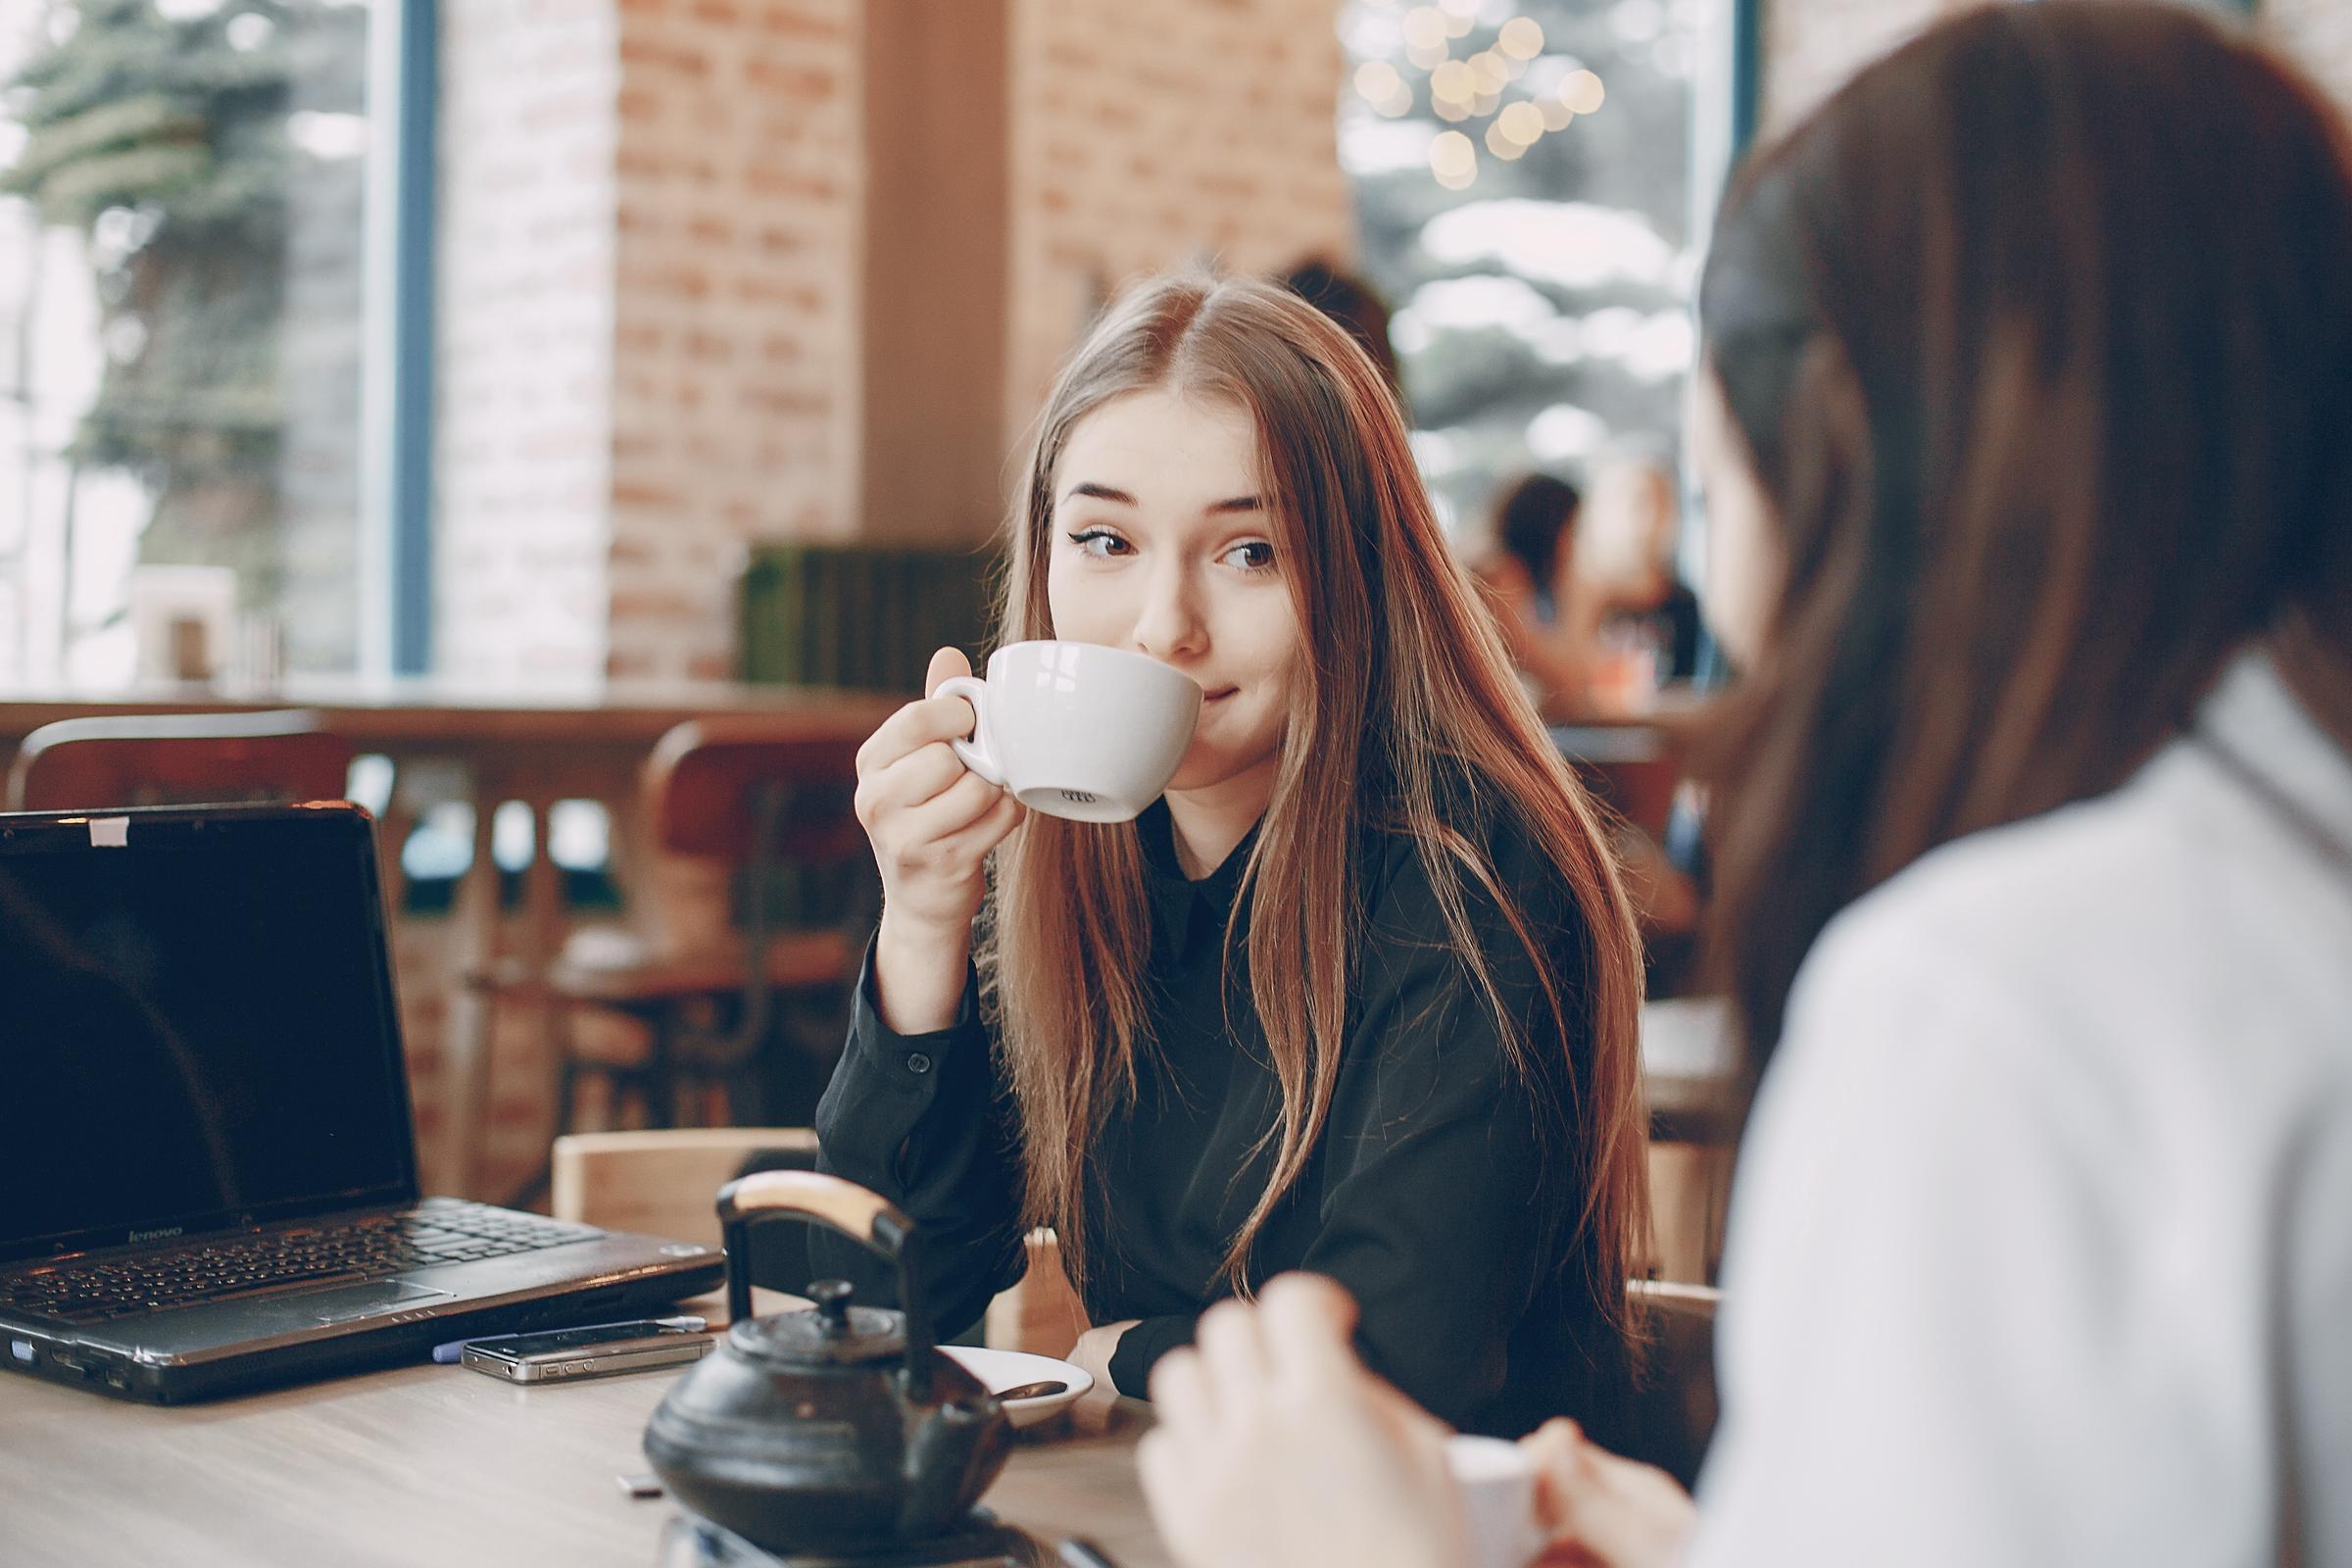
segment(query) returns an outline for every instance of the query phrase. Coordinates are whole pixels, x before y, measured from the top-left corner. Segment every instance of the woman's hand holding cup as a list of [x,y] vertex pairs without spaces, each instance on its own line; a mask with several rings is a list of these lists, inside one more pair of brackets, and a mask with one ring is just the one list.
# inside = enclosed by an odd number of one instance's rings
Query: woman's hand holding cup
[[[948,742],[972,734],[975,711],[962,697],[931,695],[903,707],[879,726],[858,751],[856,810],[873,848],[884,890],[883,915],[875,949],[875,999],[885,1024],[900,1035],[927,1032],[951,1026],[960,1007],[974,919],[985,896],[987,856],[1017,826],[1025,810],[1010,795],[964,765]],[[943,648],[933,655],[924,683],[927,694],[971,669],[960,651]]]

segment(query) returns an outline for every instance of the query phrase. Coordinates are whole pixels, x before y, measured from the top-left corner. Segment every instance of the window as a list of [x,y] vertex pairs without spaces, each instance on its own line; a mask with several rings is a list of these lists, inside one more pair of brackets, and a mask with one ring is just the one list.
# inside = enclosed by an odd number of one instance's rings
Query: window
[[1410,7],[1398,0],[1355,0],[1340,23],[1354,74],[1341,110],[1340,149],[1358,191],[1364,271],[1396,310],[1392,324],[1424,474],[1457,537],[1482,525],[1497,488],[1529,468],[1580,479],[1612,457],[1673,465],[1683,383],[1691,362],[1693,81],[1702,74],[1701,50],[1729,14],[1728,0],[1455,0]]
[[0,10],[0,685],[123,686],[147,676],[352,670],[359,614],[360,411],[369,6],[363,0],[48,0]]

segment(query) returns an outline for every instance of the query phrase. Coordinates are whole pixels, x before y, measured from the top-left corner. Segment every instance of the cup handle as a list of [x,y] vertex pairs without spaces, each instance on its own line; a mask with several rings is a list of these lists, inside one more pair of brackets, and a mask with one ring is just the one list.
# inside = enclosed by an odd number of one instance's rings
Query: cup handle
[[997,759],[990,726],[986,684],[983,679],[969,675],[953,677],[943,682],[932,695],[963,697],[975,712],[974,730],[971,739],[956,738],[950,740],[952,748],[966,766],[993,785],[1003,788],[1005,783],[1004,771]]

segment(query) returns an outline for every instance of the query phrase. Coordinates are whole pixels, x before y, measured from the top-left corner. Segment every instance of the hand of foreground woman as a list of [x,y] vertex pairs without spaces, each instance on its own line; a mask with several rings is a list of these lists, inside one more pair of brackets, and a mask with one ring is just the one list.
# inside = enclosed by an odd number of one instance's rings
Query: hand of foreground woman
[[1145,1490],[1162,1538],[1185,1568],[1434,1568],[1465,1561],[1468,1531],[1445,1454],[1446,1427],[1362,1367],[1349,1344],[1357,1310],[1351,1298],[1330,1280],[1291,1274],[1269,1283],[1256,1305],[1225,1301],[1201,1316],[1195,1348],[1168,1353],[1154,1367],[1150,1388],[1158,1423],[1138,1453]]
[[1536,1477],[1539,1515],[1555,1544],[1542,1560],[1545,1568],[1670,1568],[1680,1560],[1696,1515],[1690,1498],[1665,1471],[1615,1455],[1589,1441],[1573,1421],[1556,1418],[1521,1443]]

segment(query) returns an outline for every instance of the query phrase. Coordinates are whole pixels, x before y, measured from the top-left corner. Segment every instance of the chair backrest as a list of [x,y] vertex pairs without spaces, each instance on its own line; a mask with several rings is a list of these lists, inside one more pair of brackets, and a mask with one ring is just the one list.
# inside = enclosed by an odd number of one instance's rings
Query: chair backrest
[[1554,745],[1591,791],[1653,841],[1663,842],[1682,769],[1676,739],[1665,729],[1652,724],[1587,722],[1553,727],[1550,733]]
[[715,1246],[721,1241],[714,1200],[718,1190],[739,1173],[748,1155],[770,1151],[813,1154],[817,1141],[809,1128],[761,1128],[677,1129],[565,1135],[554,1141],[551,1207],[556,1218]]
[[1642,1280],[1629,1281],[1629,1304],[1639,1316],[1648,1338],[1645,1377],[1636,1399],[1634,1455],[1664,1469],[1688,1489],[1693,1486],[1715,1429],[1719,1413],[1714,1338],[1721,1294],[1709,1287]]
[[862,852],[865,840],[854,814],[858,740],[833,733],[811,733],[808,722],[787,712],[708,716],[678,724],[661,738],[646,768],[644,795],[652,843],[669,854],[745,863],[760,852],[763,813],[772,837],[764,847],[772,860],[807,865],[833,864]]
[[318,714],[304,710],[254,712],[144,715],[66,719],[43,726],[25,737],[9,774],[6,799],[12,810],[65,810],[145,806],[343,799],[355,749],[350,741],[323,729]]

